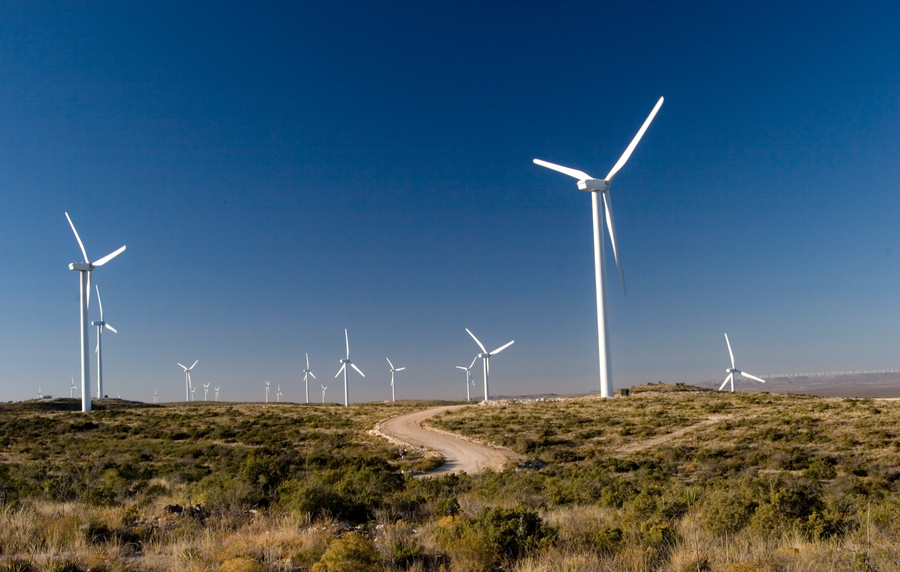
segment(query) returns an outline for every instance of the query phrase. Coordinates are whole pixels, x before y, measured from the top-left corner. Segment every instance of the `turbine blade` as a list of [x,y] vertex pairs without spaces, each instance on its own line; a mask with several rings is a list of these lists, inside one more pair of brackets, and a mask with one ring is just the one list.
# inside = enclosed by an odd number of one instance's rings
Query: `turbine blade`
[[720,386],[719,391],[723,390],[730,380],[732,378],[733,374],[729,374],[725,379],[722,385]]
[[97,346],[95,346],[95,353],[99,353],[99,340]]
[[394,371],[402,371],[406,369],[406,367],[402,367],[402,368],[397,369]]
[[477,354],[473,359],[473,361],[467,369],[471,369],[474,365],[478,358]]
[[504,345],[497,349],[492,352],[491,353],[492,356],[500,352],[504,349],[513,344],[515,340],[513,340]]
[[191,370],[192,370],[194,366],[195,367],[199,360],[196,360],[193,365],[188,369]]
[[95,262],[92,263],[92,266],[95,267],[101,266],[110,260],[117,256],[127,248],[124,244],[122,247]]
[[307,371],[309,368],[309,362],[308,353],[306,353]]
[[386,359],[390,366],[393,371],[394,369],[394,367],[391,361],[386,356]]
[[731,359],[732,369],[735,369],[735,362],[732,350],[730,346],[730,342],[728,339],[727,333],[725,333],[726,341]]
[[86,296],[86,306],[89,310],[90,299],[91,299],[90,287],[92,276],[92,270],[88,270],[87,273]]
[[339,370],[335,376],[336,379],[344,370],[346,366],[346,364],[342,364],[342,366]]
[[84,258],[84,262],[88,263],[89,261],[85,249],[81,240],[69,216],[66,211],[65,215],[72,229],[81,250]]
[[758,381],[765,384],[765,380],[762,379],[752,375],[746,372],[741,372],[743,376],[747,377],[754,380]]
[[311,372],[312,371],[308,372],[310,376],[314,379],[316,379],[313,373]]
[[482,350],[484,353],[488,353],[486,349],[483,345],[467,327],[466,330],[475,341]]
[[352,363],[350,363],[351,367],[357,371],[362,377],[365,377],[364,373],[354,364]]
[[110,325],[109,324],[105,324],[103,327],[104,329],[108,329],[115,333],[118,333],[116,329]]
[[614,177],[630,157],[633,151],[654,118],[665,99],[661,96],[660,98],[636,135],[618,161],[606,177],[606,182],[611,182]]
[[622,263],[618,248],[618,244],[611,204],[611,200],[609,190],[603,192],[603,196],[605,207],[607,225],[609,228],[612,248],[619,273],[623,289],[623,293],[627,298],[627,292],[624,279],[624,276]]
[[582,180],[592,179],[593,177],[584,172],[538,159],[533,159],[533,162],[538,165],[542,166],[570,176],[577,179]]
[[467,368],[463,366],[456,366],[456,368],[464,370],[467,370]]
[[349,359],[349,340],[347,330],[345,327],[345,334],[346,350],[347,356],[346,354],[346,359]]
[[189,369],[185,366],[179,363],[176,364],[178,365],[184,369],[186,371]]
[[97,286],[95,283],[95,289],[97,294],[98,300],[98,305],[100,313],[100,321],[103,322],[102,302],[100,297],[98,284]]

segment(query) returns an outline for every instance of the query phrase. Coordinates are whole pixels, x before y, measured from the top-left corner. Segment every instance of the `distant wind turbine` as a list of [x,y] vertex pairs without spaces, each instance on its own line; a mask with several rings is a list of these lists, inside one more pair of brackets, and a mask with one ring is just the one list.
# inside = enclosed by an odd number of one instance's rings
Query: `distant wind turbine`
[[185,377],[186,383],[186,400],[190,400],[191,384],[191,380],[190,371],[195,367],[199,360],[196,360],[192,366],[187,367],[179,363],[177,364],[184,369],[185,374],[186,378]]
[[215,393],[215,401],[218,402],[219,400],[219,387],[215,387],[214,389]]
[[74,391],[76,387],[74,383],[74,376],[71,376],[70,396],[70,398],[73,398],[74,394]]
[[731,386],[730,387],[731,392],[734,392],[735,377],[739,378],[741,375],[765,384],[765,380],[754,376],[746,372],[744,372],[735,368],[735,362],[732,350],[726,333],[725,335],[731,360],[731,368],[727,369],[728,375],[719,389],[721,391],[730,382]]
[[306,391],[306,403],[309,403],[309,396],[308,377],[313,377],[311,378],[316,379],[314,375],[311,371],[309,366],[309,362],[308,353],[306,353],[306,358],[307,366],[304,372],[304,379]]
[[104,398],[103,387],[102,352],[102,334],[104,329],[108,329],[117,334],[117,330],[103,320],[103,312],[102,303],[99,292],[99,287],[95,283],[95,287],[98,299],[98,305],[100,313],[100,321],[91,322],[97,329],[97,345],[95,349],[97,356],[98,382],[98,398]]
[[208,391],[208,390],[210,383],[206,383],[208,384],[203,384],[204,392],[204,401],[207,401]]
[[471,370],[478,358],[477,354],[468,368],[463,366],[456,366],[456,368],[464,370],[466,373],[466,381],[467,397],[467,401],[471,401],[470,392],[470,384],[474,387],[474,379],[472,379]]
[[154,404],[157,403],[157,393],[158,393],[155,389],[154,394]]
[[361,370],[350,360],[349,340],[346,328],[345,331],[346,353],[346,359],[339,360],[342,366],[335,376],[336,379],[343,371],[344,377],[345,400],[344,405],[348,407],[349,403],[348,387],[347,378],[347,365],[349,365],[359,373],[362,377],[366,377]]
[[280,398],[282,395],[282,393],[280,389],[280,383],[277,387],[277,391],[276,396],[277,402],[280,402]]
[[270,382],[266,380],[265,383],[265,402],[268,403],[269,393]]
[[401,368],[394,368],[394,367],[390,360],[386,357],[390,367],[391,375],[392,402],[396,401],[395,400],[395,392],[394,373],[398,371],[402,371],[406,369],[405,366]]
[[44,395],[43,397],[41,386],[39,384],[38,397],[39,399],[43,399]]
[[91,394],[89,384],[88,327],[89,321],[88,314],[90,294],[90,284],[93,269],[103,265],[125,250],[126,246],[122,247],[102,258],[93,262],[89,260],[82,242],[68,214],[65,213],[84,257],[84,263],[69,263],[69,270],[80,271],[81,342],[82,404],[82,412],[91,412]]
[[327,387],[323,385],[321,385],[322,391],[322,402],[324,405],[325,401],[325,393],[327,389]]
[[483,345],[467,327],[466,330],[469,334],[476,342],[481,349],[483,353],[476,355],[483,359],[484,377],[484,401],[486,402],[490,400],[489,393],[489,382],[488,384],[490,366],[489,363],[490,357],[499,353],[506,348],[514,343],[514,340],[500,347],[492,352],[488,352]]
[[191,387],[190,390],[190,401],[195,401],[194,394],[196,390],[196,388],[195,387]]
[[578,179],[578,189],[591,192],[596,291],[598,315],[599,354],[601,397],[612,397],[614,392],[610,351],[607,290],[606,285],[605,252],[598,194],[602,194],[605,207],[606,221],[609,228],[612,248],[622,283],[623,291],[626,295],[624,276],[615,229],[609,190],[612,180],[629,158],[663,103],[664,98],[660,98],[631,142],[605,179],[596,179],[582,171],[535,159],[534,163]]

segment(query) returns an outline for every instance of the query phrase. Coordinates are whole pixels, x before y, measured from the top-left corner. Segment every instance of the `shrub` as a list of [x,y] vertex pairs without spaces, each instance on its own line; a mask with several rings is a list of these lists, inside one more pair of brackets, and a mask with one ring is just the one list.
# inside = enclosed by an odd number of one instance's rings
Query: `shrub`
[[362,536],[351,531],[332,542],[328,549],[319,561],[312,567],[312,572],[377,572],[380,568],[377,554],[371,543]]
[[222,572],[264,572],[265,570],[264,566],[258,562],[252,559],[244,557],[240,557],[230,559],[222,563],[218,569]]
[[734,488],[724,489],[717,489],[708,494],[702,504],[702,521],[706,529],[713,533],[725,533],[733,535],[748,525],[759,504],[754,500],[752,492],[743,487],[739,486]]
[[476,526],[495,548],[496,559],[505,558],[518,559],[528,551],[536,548],[553,540],[556,536],[556,531],[543,525],[541,519],[536,512],[523,509],[489,508],[482,511],[476,520]]
[[598,530],[594,536],[594,542],[595,550],[604,555],[611,555],[618,551],[621,545],[624,535],[622,529],[618,527],[603,526]]

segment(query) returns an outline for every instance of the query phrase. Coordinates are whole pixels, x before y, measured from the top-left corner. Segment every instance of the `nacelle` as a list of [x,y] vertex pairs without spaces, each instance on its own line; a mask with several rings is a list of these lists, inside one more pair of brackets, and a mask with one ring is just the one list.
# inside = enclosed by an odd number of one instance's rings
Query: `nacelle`
[[70,263],[69,266],[70,270],[81,271],[88,271],[92,269],[92,265],[89,263]]
[[607,181],[598,179],[587,179],[585,180],[579,180],[577,184],[578,188],[581,190],[592,192],[602,192],[609,189],[609,184]]

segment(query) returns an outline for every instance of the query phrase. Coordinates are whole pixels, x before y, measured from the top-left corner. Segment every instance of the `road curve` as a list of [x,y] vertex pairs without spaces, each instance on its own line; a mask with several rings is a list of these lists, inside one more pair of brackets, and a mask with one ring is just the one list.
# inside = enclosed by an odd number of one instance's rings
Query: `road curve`
[[508,449],[491,447],[469,441],[452,434],[427,429],[421,425],[425,420],[445,412],[469,406],[461,405],[458,406],[443,406],[398,416],[379,422],[375,428],[376,433],[380,433],[392,440],[400,441],[414,447],[425,448],[440,454],[444,457],[446,463],[427,474],[431,475],[464,472],[468,474],[476,474],[486,469],[501,470],[509,460],[519,460],[521,456]]

